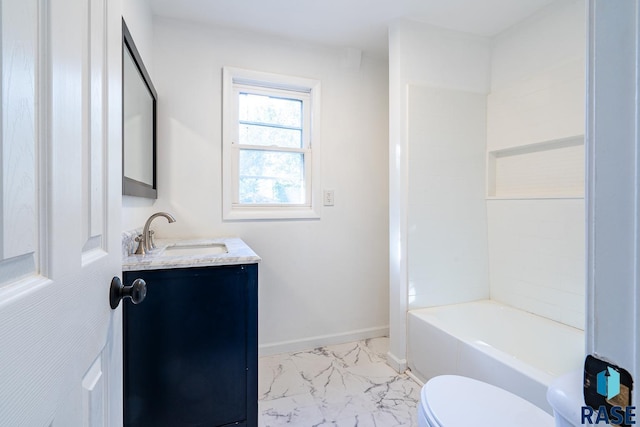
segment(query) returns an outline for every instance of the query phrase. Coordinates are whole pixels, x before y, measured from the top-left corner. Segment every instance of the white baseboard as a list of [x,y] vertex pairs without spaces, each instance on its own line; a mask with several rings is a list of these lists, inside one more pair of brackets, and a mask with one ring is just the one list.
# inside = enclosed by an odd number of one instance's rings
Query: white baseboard
[[424,381],[413,373],[409,367],[405,372],[406,376],[407,375],[411,378],[422,387],[425,383],[425,381]]
[[264,344],[259,345],[259,356],[266,356],[283,353],[301,351],[329,345],[339,344],[373,338],[388,336],[389,332],[389,326],[370,328],[336,334],[311,337],[295,340]]
[[387,355],[387,363],[394,369],[399,373],[404,373],[407,369],[407,360],[405,359],[400,359],[395,356],[390,352],[388,352]]

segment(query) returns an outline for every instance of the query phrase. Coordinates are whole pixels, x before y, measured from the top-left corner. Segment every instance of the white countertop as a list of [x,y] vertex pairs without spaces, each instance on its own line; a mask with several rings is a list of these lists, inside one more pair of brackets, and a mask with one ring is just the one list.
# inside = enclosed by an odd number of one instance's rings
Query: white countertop
[[[239,238],[231,237],[204,239],[165,239],[156,241],[157,249],[144,255],[130,255],[124,257],[122,269],[126,271],[151,270],[181,268],[247,264],[259,263],[261,259],[248,245]],[[174,245],[205,245],[220,243],[226,244],[228,252],[216,254],[193,255],[165,254],[165,248]]]

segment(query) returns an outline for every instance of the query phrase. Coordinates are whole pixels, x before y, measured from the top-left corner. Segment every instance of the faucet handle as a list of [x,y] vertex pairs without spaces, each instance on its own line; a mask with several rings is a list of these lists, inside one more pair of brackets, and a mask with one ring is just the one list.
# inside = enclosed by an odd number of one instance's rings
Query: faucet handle
[[134,240],[139,243],[138,244],[137,248],[134,254],[139,255],[145,255],[144,242],[144,238],[142,234],[137,235]]

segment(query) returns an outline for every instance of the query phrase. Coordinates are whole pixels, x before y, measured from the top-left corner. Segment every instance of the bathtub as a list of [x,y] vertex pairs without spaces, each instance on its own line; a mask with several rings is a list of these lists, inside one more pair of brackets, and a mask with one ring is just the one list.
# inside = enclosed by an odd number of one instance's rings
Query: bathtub
[[477,379],[505,389],[526,399],[550,413],[551,409],[546,400],[547,387],[553,379],[567,372],[581,369],[584,358],[584,332],[578,329],[489,300],[429,308],[410,310],[408,314],[408,365],[414,375],[423,382],[435,376],[445,374],[457,374]]

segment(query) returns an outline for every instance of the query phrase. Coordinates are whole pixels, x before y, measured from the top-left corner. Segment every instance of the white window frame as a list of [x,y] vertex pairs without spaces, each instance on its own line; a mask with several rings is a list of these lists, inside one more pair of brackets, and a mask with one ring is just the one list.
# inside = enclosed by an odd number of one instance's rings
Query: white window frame
[[[320,218],[321,210],[320,135],[320,82],[317,80],[229,67],[223,67],[222,154],[222,204],[224,220],[310,219]],[[303,102],[303,129],[308,130],[301,149],[290,150],[282,147],[273,148],[261,146],[256,148],[267,151],[271,150],[283,152],[292,151],[304,153],[306,200],[304,204],[239,204],[239,153],[241,148],[238,144],[239,136],[239,119],[238,96],[240,91],[261,94],[275,94],[282,96],[285,90]],[[243,146],[248,150],[254,146]]]

